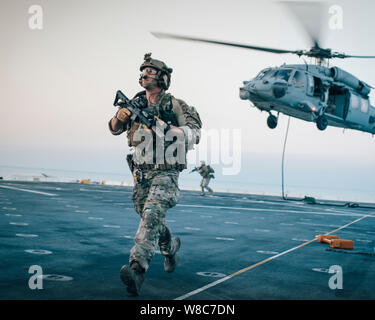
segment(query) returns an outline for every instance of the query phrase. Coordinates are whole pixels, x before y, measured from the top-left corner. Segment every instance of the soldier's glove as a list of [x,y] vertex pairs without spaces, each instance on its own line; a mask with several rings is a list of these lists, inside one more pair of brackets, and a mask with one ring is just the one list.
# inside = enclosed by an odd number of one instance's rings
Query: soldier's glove
[[124,108],[119,108],[115,116],[119,121],[125,123],[130,118],[131,114],[131,113],[128,109]]

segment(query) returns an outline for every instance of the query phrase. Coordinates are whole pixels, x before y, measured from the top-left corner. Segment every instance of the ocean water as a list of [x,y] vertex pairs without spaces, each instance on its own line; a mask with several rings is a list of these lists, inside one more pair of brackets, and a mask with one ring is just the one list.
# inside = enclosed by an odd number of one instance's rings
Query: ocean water
[[[3,180],[34,181],[47,181],[78,182],[82,179],[90,179],[91,183],[100,183],[104,180],[106,184],[132,186],[133,184],[133,179],[129,171],[125,171],[120,173],[110,172],[96,172],[73,170],[66,170],[46,168],[16,167],[10,166],[0,166],[0,176]],[[333,200],[337,200],[351,202],[360,202],[375,203],[375,188],[370,187],[359,184],[353,186],[350,184],[340,184],[332,182],[322,184],[318,182],[307,184],[304,180],[292,179],[294,183],[285,182],[284,191],[286,196],[295,197],[299,197],[310,196],[318,199]],[[239,193],[281,196],[282,192],[281,179],[278,177],[262,175],[260,176],[244,174],[233,176],[226,176],[221,174],[217,169],[215,174],[216,178],[211,180],[210,185],[216,192]],[[197,173],[189,174],[190,168],[181,172],[179,183],[181,189],[195,190],[200,191],[199,185],[201,178]]]

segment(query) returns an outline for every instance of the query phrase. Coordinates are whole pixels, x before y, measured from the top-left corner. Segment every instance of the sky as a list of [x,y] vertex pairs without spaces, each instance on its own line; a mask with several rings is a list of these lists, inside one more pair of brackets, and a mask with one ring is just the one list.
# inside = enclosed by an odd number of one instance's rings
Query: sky
[[[107,122],[114,115],[113,99],[118,88],[131,97],[143,88],[138,85],[139,69],[145,53],[152,52],[152,57],[165,61],[168,66],[173,68],[172,81],[169,91],[175,96],[196,107],[202,119],[204,131],[220,135],[220,144],[204,146],[210,152],[218,151],[219,157],[213,164],[217,172],[216,185],[221,183],[234,188],[239,185],[257,192],[256,185],[263,185],[261,192],[267,192],[268,185],[279,185],[281,181],[281,158],[288,117],[281,114],[277,129],[271,130],[266,125],[267,114],[251,107],[249,102],[239,99],[239,88],[244,80],[249,80],[265,67],[278,66],[284,63],[305,63],[296,56],[275,54],[206,44],[155,38],[151,31],[164,32],[285,49],[308,49],[311,43],[297,20],[282,6],[275,1],[221,1],[171,0],[151,1],[147,0],[67,1],[55,0],[19,1],[1,0],[0,43],[0,165],[112,173],[122,175],[129,175],[125,160],[128,149],[125,135],[113,137],[108,130]],[[320,186],[326,186],[338,194],[343,190],[357,190],[358,198],[375,196],[375,140],[369,133],[329,127],[323,132],[318,130],[315,124],[291,118],[285,160],[285,172],[287,184],[293,187],[291,193],[318,190]],[[373,1],[336,1],[325,4],[326,14],[333,3],[343,8],[343,28],[331,30],[327,21],[322,20],[322,46],[341,52],[357,55],[375,55],[375,44],[371,36],[375,25],[372,15],[375,5]],[[337,65],[375,87],[375,59],[347,59],[331,61],[331,65]],[[30,29],[30,20],[35,12],[28,13],[33,5],[39,5],[43,11],[42,29]],[[231,157],[239,162],[239,169],[232,175],[225,175],[223,169],[229,166]],[[229,140],[227,158],[223,153],[226,136]],[[198,164],[202,155],[199,150],[191,164]],[[197,175],[194,181],[200,183]]]

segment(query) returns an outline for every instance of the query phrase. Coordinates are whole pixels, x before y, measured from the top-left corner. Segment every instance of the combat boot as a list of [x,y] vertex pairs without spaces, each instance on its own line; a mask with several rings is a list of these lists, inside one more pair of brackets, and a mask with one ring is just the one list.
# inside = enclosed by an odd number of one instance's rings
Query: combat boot
[[173,237],[171,241],[171,248],[172,248],[171,252],[168,253],[170,254],[165,255],[164,266],[164,270],[169,273],[172,273],[175,269],[177,265],[177,251],[179,250],[180,246],[180,238],[176,236],[177,237]]
[[121,268],[120,273],[120,278],[122,281],[127,287],[127,291],[132,294],[135,295],[139,295],[140,289],[145,278],[145,272],[143,268],[136,262],[135,262],[130,265],[132,266],[125,265]]

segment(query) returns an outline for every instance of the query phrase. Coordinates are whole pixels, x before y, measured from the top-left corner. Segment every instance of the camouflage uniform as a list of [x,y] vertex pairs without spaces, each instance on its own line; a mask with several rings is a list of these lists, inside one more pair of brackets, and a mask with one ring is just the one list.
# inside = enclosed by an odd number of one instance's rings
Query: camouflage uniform
[[[138,262],[142,268],[146,271],[158,245],[162,254],[167,256],[174,251],[171,232],[166,223],[165,218],[167,210],[175,206],[179,199],[180,194],[178,184],[179,172],[186,168],[186,153],[183,163],[168,164],[166,161],[164,164],[155,164],[155,156],[153,164],[145,163],[131,162],[134,166],[133,174],[134,178],[134,186],[132,198],[136,212],[140,215],[141,219],[135,238],[135,244],[130,253],[129,261],[129,265]],[[165,122],[171,125],[178,127],[184,131],[185,137],[185,151],[192,148],[194,143],[199,141],[201,122],[198,114],[193,107],[188,106],[184,101],[175,98],[171,95],[163,90],[159,95],[158,99],[155,104],[148,105],[147,109],[152,112]],[[135,133],[139,130],[140,124],[133,121],[128,121],[119,131],[113,131],[110,124],[109,126],[112,134],[117,135],[127,131],[128,143],[130,147],[135,147],[135,154],[137,154],[137,146],[140,144],[134,138]],[[140,95],[145,94],[144,91],[137,94],[135,98]],[[171,143],[166,142],[164,147],[167,148]]]
[[213,179],[214,177],[211,171],[210,170],[211,167],[204,165],[203,165],[199,167],[197,171],[203,177],[201,182],[200,184],[201,190],[201,194],[204,195],[204,189],[207,189],[211,195],[213,192],[213,191],[208,185],[212,177]]

